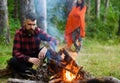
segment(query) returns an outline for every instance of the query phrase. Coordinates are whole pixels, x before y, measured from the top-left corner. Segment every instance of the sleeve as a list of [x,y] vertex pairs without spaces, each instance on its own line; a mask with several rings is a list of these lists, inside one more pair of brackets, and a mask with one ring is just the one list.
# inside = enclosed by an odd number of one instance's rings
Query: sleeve
[[14,38],[13,49],[12,55],[18,59],[20,61],[26,61],[27,62],[29,58],[29,56],[25,56],[20,50],[21,50],[21,40],[20,35],[17,31]]
[[80,31],[80,35],[81,37],[85,37],[85,17],[86,7],[85,5],[81,12],[80,19],[80,25],[81,23],[80,27],[81,27]]
[[41,30],[40,31],[39,36],[42,41],[47,41],[49,43],[55,41],[57,41],[56,38],[53,37],[46,33],[45,31]]
[[53,37],[41,30],[40,29],[40,33],[39,36],[41,40],[46,41],[49,43],[50,48],[52,48],[55,52],[56,50],[56,45],[58,44],[58,40],[57,39]]

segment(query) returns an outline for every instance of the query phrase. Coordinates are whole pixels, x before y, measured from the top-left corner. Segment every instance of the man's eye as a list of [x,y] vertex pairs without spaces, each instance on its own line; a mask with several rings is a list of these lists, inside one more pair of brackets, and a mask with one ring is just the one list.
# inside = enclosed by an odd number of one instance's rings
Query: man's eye
[[35,26],[35,24],[27,24],[30,26]]

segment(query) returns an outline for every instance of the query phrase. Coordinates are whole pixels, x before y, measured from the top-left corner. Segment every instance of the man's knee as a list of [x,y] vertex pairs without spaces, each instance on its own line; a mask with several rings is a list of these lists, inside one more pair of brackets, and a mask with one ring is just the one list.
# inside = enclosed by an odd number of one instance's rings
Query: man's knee
[[10,66],[14,66],[17,62],[17,59],[14,57],[12,57],[8,62],[8,63]]

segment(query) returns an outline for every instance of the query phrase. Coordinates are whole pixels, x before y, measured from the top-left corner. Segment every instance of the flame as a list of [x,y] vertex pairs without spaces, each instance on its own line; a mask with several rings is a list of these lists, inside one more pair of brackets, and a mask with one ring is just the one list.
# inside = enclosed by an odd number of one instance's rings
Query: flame
[[[68,82],[69,82],[73,81],[76,77],[76,74],[74,74],[67,70],[64,70],[63,75],[64,73],[64,80]],[[73,61],[71,61],[71,63],[66,66],[67,69],[74,70],[76,71],[75,67],[71,64],[73,64]]]
[[66,71],[65,74],[66,81],[70,81],[74,80],[75,76],[75,75],[68,71]]

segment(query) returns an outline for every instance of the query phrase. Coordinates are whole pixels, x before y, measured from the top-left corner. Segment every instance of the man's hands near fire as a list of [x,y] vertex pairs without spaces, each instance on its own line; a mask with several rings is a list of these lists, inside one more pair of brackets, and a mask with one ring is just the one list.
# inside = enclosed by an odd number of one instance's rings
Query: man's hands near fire
[[32,57],[29,58],[28,61],[29,62],[33,64],[38,66],[38,65],[42,64],[40,62],[41,59],[44,59],[47,51],[47,48],[45,47],[43,47],[40,51],[38,55],[38,58]]
[[40,60],[37,58],[30,57],[28,60],[28,62],[33,63],[33,64],[38,66],[40,64]]

